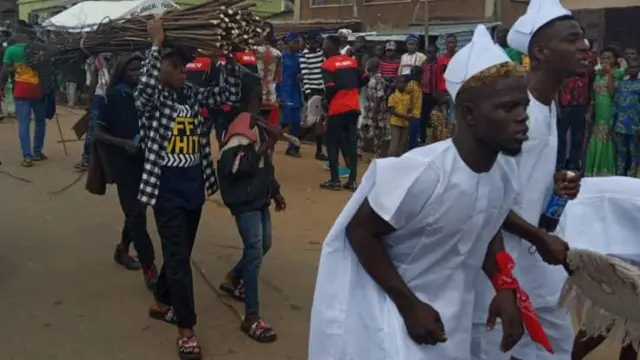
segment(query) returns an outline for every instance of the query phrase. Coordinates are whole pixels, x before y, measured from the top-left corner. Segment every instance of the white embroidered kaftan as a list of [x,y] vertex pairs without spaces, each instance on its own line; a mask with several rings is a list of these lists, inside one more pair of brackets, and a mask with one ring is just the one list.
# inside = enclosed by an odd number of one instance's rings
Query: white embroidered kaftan
[[[470,344],[471,324],[476,279],[483,276],[481,268],[488,244],[500,227],[515,199],[516,168],[514,159],[500,156],[490,172],[479,174],[472,172],[461,159],[450,139],[429,146],[416,149],[399,158],[389,158],[375,161],[365,174],[361,185],[340,214],[325,241],[322,251],[311,317],[309,360],[466,360],[470,358]],[[418,298],[434,307],[441,315],[448,338],[446,343],[434,346],[418,345],[409,338],[404,322],[395,305],[360,265],[346,238],[345,227],[366,198],[374,210],[397,230],[384,239],[389,255],[403,278]]]

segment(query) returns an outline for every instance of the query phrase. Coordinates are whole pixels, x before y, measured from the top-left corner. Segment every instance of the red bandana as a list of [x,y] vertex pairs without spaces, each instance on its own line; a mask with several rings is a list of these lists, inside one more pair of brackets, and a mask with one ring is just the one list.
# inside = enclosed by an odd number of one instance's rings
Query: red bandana
[[550,342],[535,312],[531,301],[528,294],[521,288],[517,280],[513,275],[513,271],[515,267],[515,263],[512,257],[505,251],[500,251],[496,256],[498,271],[491,279],[493,285],[496,291],[507,289],[516,289],[518,305],[521,310],[524,325],[532,340],[545,348],[550,353],[554,353]]

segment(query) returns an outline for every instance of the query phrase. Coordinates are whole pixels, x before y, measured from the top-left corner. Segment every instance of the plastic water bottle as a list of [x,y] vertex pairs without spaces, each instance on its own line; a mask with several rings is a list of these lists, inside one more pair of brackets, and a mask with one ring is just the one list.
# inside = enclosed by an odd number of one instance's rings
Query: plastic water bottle
[[[541,214],[538,225],[540,228],[544,229],[549,232],[554,232],[559,222],[561,216],[567,204],[569,199],[565,197],[558,195],[554,193],[551,197],[547,204],[543,213]],[[575,176],[576,174],[570,171],[565,171],[565,179],[569,179]]]

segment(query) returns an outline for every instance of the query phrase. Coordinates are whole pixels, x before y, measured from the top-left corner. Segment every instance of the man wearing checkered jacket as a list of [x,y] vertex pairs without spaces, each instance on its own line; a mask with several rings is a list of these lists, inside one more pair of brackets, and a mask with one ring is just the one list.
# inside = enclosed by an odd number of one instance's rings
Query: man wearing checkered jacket
[[153,43],[142,66],[139,82],[134,92],[136,106],[140,116],[140,145],[145,153],[144,166],[138,197],[140,201],[153,207],[156,222],[163,249],[163,264],[148,316],[177,325],[179,334],[177,345],[181,358],[200,359],[200,346],[194,332],[196,320],[190,259],[205,198],[213,194],[218,188],[213,165],[209,132],[211,127],[206,125],[200,111],[203,107],[214,108],[240,99],[241,87],[240,77],[236,74],[234,61],[229,62],[226,74],[216,86],[198,88],[186,81],[185,67],[194,57],[181,49],[163,47],[165,37],[162,19],[157,18],[149,21],[149,33]]

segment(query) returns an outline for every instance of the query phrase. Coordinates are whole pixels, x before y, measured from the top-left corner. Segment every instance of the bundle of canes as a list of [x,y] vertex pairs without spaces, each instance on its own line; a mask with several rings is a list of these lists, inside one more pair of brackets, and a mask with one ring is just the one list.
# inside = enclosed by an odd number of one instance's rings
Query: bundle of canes
[[632,344],[637,350],[640,343],[640,268],[640,264],[614,256],[583,249],[571,249],[567,255],[567,259],[564,266],[569,275],[563,288],[558,302],[558,306],[574,312],[581,328],[590,336],[605,335],[615,341],[620,341],[623,345]]
[[[167,11],[162,15],[166,36],[166,46],[188,48],[212,55],[229,52],[234,45],[247,46],[252,44],[254,39],[261,35],[262,20],[251,13],[250,8],[256,5],[250,3],[240,4],[241,0],[211,0],[184,9]],[[59,29],[53,32],[48,42],[50,54],[47,59],[56,63],[63,64],[78,58],[78,56],[87,56],[102,53],[128,53],[145,50],[150,46],[146,23],[155,15],[148,15],[124,19],[105,19],[94,31],[83,33],[73,33]]]

